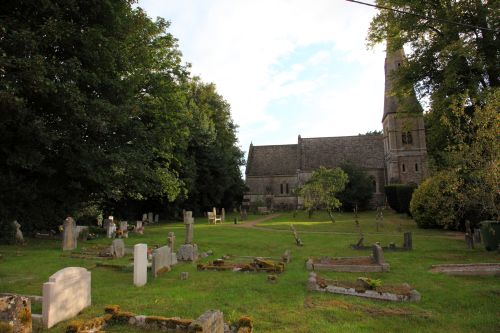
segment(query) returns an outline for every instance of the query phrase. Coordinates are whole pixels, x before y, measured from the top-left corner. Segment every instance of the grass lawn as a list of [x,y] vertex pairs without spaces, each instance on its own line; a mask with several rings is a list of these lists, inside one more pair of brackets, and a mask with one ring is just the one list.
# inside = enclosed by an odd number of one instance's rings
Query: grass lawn
[[[224,312],[226,320],[248,315],[254,318],[255,332],[499,332],[500,281],[498,277],[455,277],[427,272],[432,264],[448,263],[500,262],[498,252],[486,252],[483,248],[467,250],[462,236],[444,231],[417,229],[415,223],[405,216],[384,212],[384,225],[376,232],[374,212],[360,212],[359,221],[367,245],[379,241],[386,246],[390,241],[402,246],[404,231],[413,231],[413,252],[385,252],[385,259],[391,265],[389,273],[343,273],[327,272],[320,274],[331,279],[355,280],[359,276],[381,279],[383,283],[407,282],[422,294],[420,303],[393,303],[338,295],[308,292],[306,288],[308,273],[305,269],[305,260],[310,256],[344,256],[369,255],[370,251],[355,251],[348,247],[360,238],[352,213],[336,214],[336,223],[330,222],[326,214],[316,213],[311,220],[302,212],[295,217],[290,213],[283,213],[277,218],[259,223],[253,228],[234,227],[230,213],[225,225],[208,225],[205,218],[195,218],[194,240],[201,251],[213,250],[214,255],[200,261],[207,262],[224,255],[280,257],[287,248],[291,250],[293,259],[275,284],[268,283],[266,273],[210,272],[197,272],[195,264],[181,263],[155,280],[149,271],[147,286],[134,288],[132,272],[94,266],[99,260],[77,259],[62,256],[61,241],[29,239],[26,246],[0,246],[0,292],[42,295],[42,285],[53,273],[67,266],[82,266],[92,270],[92,306],[81,313],[80,318],[89,318],[103,314],[104,307],[109,304],[119,304],[123,310],[140,314],[187,318],[196,318],[208,309],[218,309]],[[125,243],[128,248],[136,244],[165,245],[168,231],[174,231],[177,237],[175,248],[183,244],[184,228],[181,222],[147,226],[144,235],[131,234]],[[111,244],[111,239],[101,239],[79,243],[78,250]],[[304,247],[296,247],[289,225],[294,224],[303,242]],[[142,332],[133,328],[115,326],[105,330],[109,332]],[[108,263],[130,263],[131,255],[125,258],[101,261]],[[47,332],[64,332],[67,323],[62,322]],[[189,272],[189,279],[181,282],[179,274],[184,271]],[[39,307],[33,312],[42,312]]]

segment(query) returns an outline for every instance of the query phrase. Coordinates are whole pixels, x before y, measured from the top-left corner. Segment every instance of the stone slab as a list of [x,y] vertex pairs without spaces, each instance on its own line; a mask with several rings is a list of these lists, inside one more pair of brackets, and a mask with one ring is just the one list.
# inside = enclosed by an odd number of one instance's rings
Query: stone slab
[[453,264],[433,265],[430,271],[443,273],[448,275],[469,276],[500,276],[500,263],[478,263],[476,264]]
[[50,328],[59,322],[72,318],[84,309],[91,305],[91,274],[87,269],[79,267],[67,267],[57,272],[49,277],[49,281],[43,284],[43,299],[42,312],[43,324],[45,328]]
[[208,310],[188,326],[188,333],[224,333],[224,326],[223,313],[218,310]]

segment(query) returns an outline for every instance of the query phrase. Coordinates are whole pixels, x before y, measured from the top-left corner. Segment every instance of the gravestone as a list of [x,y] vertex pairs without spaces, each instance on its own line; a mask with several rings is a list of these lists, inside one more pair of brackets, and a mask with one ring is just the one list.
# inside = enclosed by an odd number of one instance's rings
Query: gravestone
[[136,244],[134,247],[134,276],[133,274],[134,285],[138,287],[144,286],[147,282],[147,263],[148,265],[147,256],[147,244]]
[[89,227],[87,226],[76,226],[76,231],[77,239],[79,240],[86,241],[88,237],[89,233]]
[[114,239],[111,246],[111,252],[114,257],[120,258],[124,256],[125,254],[125,245],[123,240],[121,239]]
[[291,254],[289,250],[286,250],[283,255],[282,257],[282,261],[285,263],[290,263],[291,261]]
[[30,298],[16,295],[0,296],[0,332],[25,333],[32,333],[32,324],[31,303]]
[[384,258],[383,251],[379,244],[374,244],[372,250],[372,255],[375,262],[380,265],[385,265],[386,263]]
[[172,252],[175,248],[175,233],[173,232],[169,232],[167,238],[167,244],[172,250]]
[[79,267],[65,267],[49,277],[49,281],[43,284],[42,320],[45,328],[50,328],[59,322],[72,318],[82,311],[82,310],[91,305],[91,274],[87,269]]
[[221,211],[221,223],[225,222],[225,208],[222,208]]
[[187,272],[181,272],[180,278],[182,279],[180,280],[187,280],[189,275],[189,273]]
[[152,273],[155,278],[161,273],[166,271],[170,271],[172,254],[171,248],[168,246],[164,246],[154,250],[152,254]]
[[300,238],[299,237],[297,232],[293,224],[290,224],[291,229],[293,233],[296,243],[297,246],[303,246],[303,244]]
[[223,313],[218,310],[208,310],[202,315],[190,324],[188,328],[188,333],[193,333],[197,332],[206,333],[224,333],[224,326]]
[[192,211],[185,211],[184,216],[184,223],[186,228],[185,243],[178,249],[177,254],[177,259],[183,261],[194,261],[198,260],[198,248],[196,244],[192,244],[193,240],[193,234],[194,230],[193,223],[194,225],[194,220],[192,216]]
[[126,221],[120,221],[119,223],[119,227],[121,231],[126,232],[128,231],[128,222]]
[[154,217],[154,223],[159,223],[159,214],[155,214]]
[[154,223],[154,219],[153,212],[149,212],[147,216],[148,222],[149,223]]
[[243,222],[244,221],[246,220],[248,216],[247,211],[248,210],[244,209],[241,211],[240,218]]
[[147,221],[148,217],[148,216],[145,212],[142,216],[142,220],[143,222]]
[[107,230],[109,226],[109,225],[112,221],[108,219],[104,219],[103,224],[103,228]]
[[77,241],[76,224],[73,218],[69,217],[67,217],[64,222],[63,227],[63,251],[70,250],[74,250],[77,246]]
[[404,235],[404,241],[403,248],[408,250],[412,250],[412,233],[410,232],[405,232]]
[[474,243],[478,243],[477,244],[481,243],[482,239],[481,234],[481,230],[479,229],[474,229],[473,234],[473,239]]
[[107,234],[107,238],[114,238],[115,236],[116,231],[116,227],[115,223],[111,220],[107,227],[106,234]]

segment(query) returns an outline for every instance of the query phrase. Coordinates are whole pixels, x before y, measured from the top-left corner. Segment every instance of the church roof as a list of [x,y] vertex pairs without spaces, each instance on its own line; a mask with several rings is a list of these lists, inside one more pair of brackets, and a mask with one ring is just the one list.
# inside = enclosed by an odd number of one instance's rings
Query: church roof
[[278,145],[256,146],[250,146],[249,154],[247,163],[246,172],[247,175],[255,176],[276,175],[285,175],[296,174],[297,166],[297,144],[292,144],[290,145]]
[[343,161],[349,161],[361,167],[368,169],[378,169],[384,167],[383,135],[362,135],[360,136],[333,137],[313,138],[298,138],[298,144],[284,145],[258,146],[250,146],[246,171],[246,176],[291,175],[295,175],[298,169],[308,172],[318,169],[321,166],[332,168],[339,166]]
[[384,168],[384,162],[383,135],[362,135],[358,136],[333,137],[317,138],[302,138],[302,148],[301,169],[304,171],[312,171],[317,169],[321,166],[332,168],[339,166],[343,162],[348,161],[367,169]]

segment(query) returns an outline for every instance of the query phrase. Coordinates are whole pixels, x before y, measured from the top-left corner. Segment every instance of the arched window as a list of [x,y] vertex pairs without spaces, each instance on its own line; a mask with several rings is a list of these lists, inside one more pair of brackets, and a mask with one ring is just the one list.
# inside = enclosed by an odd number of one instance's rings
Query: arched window
[[411,131],[407,131],[402,133],[402,143],[405,144],[412,144],[412,136]]
[[419,163],[415,163],[415,171],[418,172],[419,171],[418,164]]
[[404,162],[402,165],[402,172],[406,172],[406,168]]

